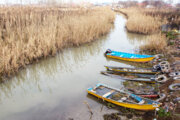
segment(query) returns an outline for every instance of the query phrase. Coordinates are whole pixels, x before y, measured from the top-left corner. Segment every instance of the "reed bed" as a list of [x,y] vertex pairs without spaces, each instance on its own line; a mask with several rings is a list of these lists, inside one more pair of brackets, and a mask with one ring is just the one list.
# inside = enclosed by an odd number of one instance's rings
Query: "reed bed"
[[64,9],[56,7],[46,7],[48,6],[40,7],[32,7],[26,6],[16,7],[12,6],[10,7],[0,7],[0,68],[0,74],[9,76],[12,74],[18,72],[19,68],[24,67],[29,64],[34,62],[41,58],[45,58],[49,56],[54,55],[60,50],[66,47],[73,46],[78,46],[84,43],[90,42],[109,32],[111,28],[114,21],[115,16],[113,12],[108,8],[97,8],[87,9],[83,8],[69,9]]
[[171,9],[173,8],[169,9],[160,9],[155,8],[151,9],[144,9],[144,14],[154,17],[158,17],[162,19],[166,19],[169,24],[173,24],[180,25],[180,10],[178,9]]
[[180,24],[180,11],[175,9],[167,9],[149,8],[142,8],[133,7],[129,8],[119,9],[120,12],[126,15],[128,19],[127,20],[126,27],[129,32],[139,33],[141,34],[145,34],[149,35],[148,40],[148,42],[140,47],[140,51],[146,52],[157,53],[169,53],[168,50],[169,49],[167,44],[168,42],[166,35],[161,33],[161,26],[164,24],[168,24],[177,29],[179,29],[178,28]]
[[165,23],[166,23],[166,22],[165,18],[162,22],[162,19],[158,16],[154,17],[147,14],[145,14],[145,9],[141,8],[133,8],[135,7],[131,8],[120,9],[121,12],[127,15],[128,19],[126,25],[127,30],[130,32],[145,34],[150,34],[158,32],[160,30],[160,26]]
[[160,33],[156,33],[158,34],[153,34],[148,36],[147,41],[147,43],[141,46],[140,47],[140,51],[144,52],[157,53],[164,53],[166,49],[167,45],[167,40],[165,35]]

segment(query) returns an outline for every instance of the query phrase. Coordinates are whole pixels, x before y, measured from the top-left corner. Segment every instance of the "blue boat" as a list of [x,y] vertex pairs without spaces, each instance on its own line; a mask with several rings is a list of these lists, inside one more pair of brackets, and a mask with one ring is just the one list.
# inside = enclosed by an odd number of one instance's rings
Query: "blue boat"
[[153,55],[142,55],[138,54],[128,53],[123,52],[113,51],[109,49],[105,52],[106,57],[118,59],[127,61],[138,62],[148,62],[154,59],[156,57]]

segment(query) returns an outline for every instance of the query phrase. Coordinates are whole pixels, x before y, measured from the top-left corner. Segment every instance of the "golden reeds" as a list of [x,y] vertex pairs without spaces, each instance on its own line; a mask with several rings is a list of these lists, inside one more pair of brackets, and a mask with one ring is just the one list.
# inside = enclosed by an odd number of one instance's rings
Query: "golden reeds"
[[31,63],[39,58],[46,57],[50,55],[55,55],[57,51],[58,51],[65,47],[73,46],[73,45],[77,46],[84,43],[90,42],[109,32],[112,26],[114,19],[114,13],[108,8],[101,8],[85,9],[81,8],[73,10],[74,9],[63,9],[56,7],[30,7],[26,6],[22,7],[9,7],[1,7],[0,10],[0,71],[1,75],[9,75],[18,71],[19,68]]
[[155,17],[145,14],[145,9],[141,8],[127,8],[123,9],[120,9],[120,11],[126,14],[128,18],[126,25],[127,30],[130,32],[145,34],[150,34],[155,33],[160,30],[160,26],[166,22],[166,20],[161,20],[161,18],[157,16]]
[[126,25],[127,30],[130,32],[138,33],[143,34],[148,34],[148,42],[140,47],[140,51],[146,52],[161,53],[167,52],[167,39],[165,35],[161,33],[161,25],[169,23],[170,24],[180,24],[180,19],[179,15],[180,13],[177,13],[174,9],[170,9],[166,10],[167,9],[145,8],[138,8],[134,7],[132,8],[128,8],[120,9],[119,11],[125,14],[128,18]]
[[167,43],[166,36],[160,33],[157,34],[149,35],[147,39],[147,43],[139,48],[141,49],[139,50],[146,52],[163,53],[166,49],[167,45]]

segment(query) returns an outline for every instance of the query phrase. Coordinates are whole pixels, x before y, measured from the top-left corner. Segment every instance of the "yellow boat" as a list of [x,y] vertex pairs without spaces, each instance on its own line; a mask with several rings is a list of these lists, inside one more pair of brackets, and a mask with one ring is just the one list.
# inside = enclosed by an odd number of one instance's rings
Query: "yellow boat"
[[126,61],[137,62],[147,62],[151,61],[156,57],[153,55],[144,55],[136,54],[121,52],[113,51],[109,49],[105,52],[105,56],[109,58],[112,58]]
[[103,84],[97,84],[96,87],[87,89],[87,92],[92,95],[111,103],[116,104],[116,105],[128,108],[140,110],[146,111],[153,110],[159,107],[160,107],[160,103],[146,98],[143,98],[134,94],[122,91],[116,89]]

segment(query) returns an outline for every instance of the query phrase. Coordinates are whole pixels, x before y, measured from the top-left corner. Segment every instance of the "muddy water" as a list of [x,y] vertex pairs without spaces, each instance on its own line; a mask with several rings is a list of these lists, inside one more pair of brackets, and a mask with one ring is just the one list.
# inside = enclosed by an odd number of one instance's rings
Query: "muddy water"
[[29,66],[25,69],[20,71],[17,75],[12,78],[4,83],[0,85],[0,120],[67,120],[72,118],[75,120],[86,120],[90,119],[90,114],[86,104],[84,102],[88,103],[93,113],[92,120],[99,120],[103,119],[103,114],[108,113],[114,112],[116,110],[109,109],[103,105],[100,101],[86,93],[86,89],[91,86],[93,86],[98,83],[102,83],[110,85],[118,88],[122,87],[122,82],[118,80],[101,75],[100,72],[101,70],[105,70],[104,65],[115,65],[127,67],[130,67],[130,65],[111,60],[105,58],[103,54],[107,48],[111,48],[115,50],[134,53],[137,49],[140,44],[143,44],[143,39],[145,39],[145,36],[127,33],[124,26],[125,26],[126,19],[121,15],[117,15],[115,21],[114,27],[108,35],[92,43],[83,45],[79,47],[75,48],[69,48],[60,53],[55,57],[50,58],[41,61],[35,64]]

